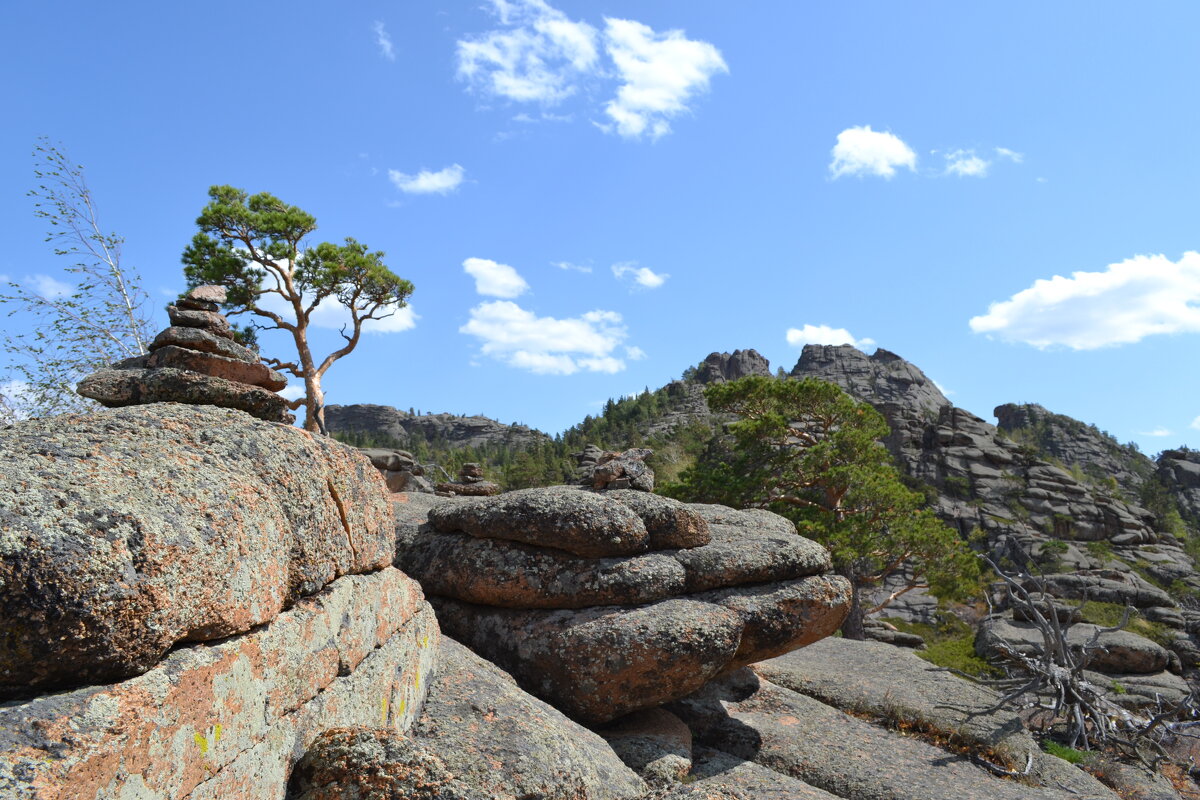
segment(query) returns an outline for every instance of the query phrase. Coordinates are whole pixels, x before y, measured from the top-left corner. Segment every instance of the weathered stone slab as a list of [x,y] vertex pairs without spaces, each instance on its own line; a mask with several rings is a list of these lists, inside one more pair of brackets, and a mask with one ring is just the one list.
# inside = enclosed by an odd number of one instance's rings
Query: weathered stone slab
[[680,783],[692,769],[692,747],[691,732],[679,718],[662,708],[653,708],[627,715],[598,731],[621,760],[654,787],[665,787]]
[[295,417],[290,413],[288,401],[276,393],[263,388],[174,368],[123,368],[119,369],[101,369],[81,380],[76,389],[80,395],[93,399],[110,408],[156,403],[181,403],[200,406],[213,406],[244,411],[261,420],[291,424]]
[[901,735],[774,684],[744,670],[708,684],[703,690],[668,707],[691,726],[695,742],[751,761],[840,797],[879,800],[963,800],[967,798],[994,800],[1077,800],[1080,796],[1098,800],[1117,800],[1116,795],[1075,769],[1092,789],[1084,794],[1055,780],[1050,786],[1030,786],[997,777],[966,757],[914,737]]
[[216,335],[199,328],[172,326],[165,329],[158,334],[149,347],[151,351],[170,345],[181,347],[190,350],[215,354],[247,363],[260,363],[260,358],[255,352],[231,340]]
[[708,544],[711,539],[706,519],[693,508],[673,499],[638,490],[623,489],[605,491],[604,497],[618,502],[630,508],[642,519],[648,532],[650,549],[655,550],[678,548],[690,548]]
[[[693,592],[751,583],[761,583],[817,574],[831,570],[830,555],[824,547],[796,533],[790,522],[778,516],[787,528],[766,517],[769,512],[754,514],[724,509],[719,519],[727,520],[738,514],[747,513],[738,525],[709,521],[710,543],[700,547],[673,551],[672,556],[682,564],[687,574],[686,591]],[[691,508],[700,508],[694,503]]]
[[634,605],[652,602],[683,593],[685,583],[685,569],[667,553],[649,553],[623,558],[583,558],[561,550],[479,538],[459,533],[438,533],[425,529],[397,554],[397,565],[418,580],[431,595],[449,597],[471,603],[506,608],[552,608],[569,609],[601,605]]
[[851,595],[849,582],[840,576],[821,575],[768,584],[735,587],[689,595],[693,599],[720,605],[737,613],[743,622],[743,628],[737,652],[724,671],[729,670],[786,653],[832,635],[840,626],[849,610]]
[[365,725],[404,731],[421,712],[439,636],[433,613],[423,601],[419,585],[392,567],[376,573],[342,577],[314,596],[302,599],[267,625],[216,644],[196,644],[178,648],[148,673],[120,682],[0,706],[0,796],[18,798],[257,798],[282,798],[289,770],[310,740],[327,727]]
[[221,355],[196,351],[173,345],[163,345],[153,351],[146,363],[147,368],[159,368],[166,367],[190,371],[235,382],[258,386],[271,391],[279,391],[287,385],[287,379],[280,373],[257,361],[250,363]]
[[481,791],[491,800],[516,800],[535,797],[541,800],[631,800],[645,794],[646,784],[628,769],[597,734],[575,723],[554,708],[520,690],[511,676],[451,639],[442,638],[436,675],[432,680],[423,713],[410,733],[416,743],[439,757],[458,780]]
[[648,548],[648,534],[640,517],[624,505],[585,491],[565,491],[551,488],[519,490],[493,498],[480,498],[467,502],[437,506],[429,510],[429,520],[436,530],[443,532],[462,532],[478,537],[514,541],[532,545],[556,548],[582,556],[595,558],[628,555],[643,552]]
[[393,731],[363,728],[333,728],[319,735],[297,765],[289,782],[289,800],[445,800],[492,800],[488,796],[456,779],[438,755],[430,752],[402,734]]
[[511,673],[526,690],[581,721],[599,723],[688,694],[719,673],[736,656],[745,624],[740,614],[720,606],[688,599],[670,599],[647,605],[598,607],[578,610],[526,611],[490,608],[442,598],[431,598],[444,631]]
[[340,443],[287,426],[263,424],[236,410],[157,403],[83,416],[27,420],[0,432],[0,476],[14,491],[0,493],[0,697],[117,680],[148,670],[177,642],[210,640],[242,632],[272,619],[298,598],[312,594],[341,575],[377,570],[393,562],[394,527],[382,480],[366,458]]
[[657,800],[838,800],[836,796],[798,780],[779,773],[750,761],[711,748],[697,747],[694,752],[694,766],[687,782],[673,789]]
[[232,339],[233,335],[231,327],[225,317],[217,312],[182,308],[174,305],[168,305],[167,310],[171,326],[201,328],[221,337]]

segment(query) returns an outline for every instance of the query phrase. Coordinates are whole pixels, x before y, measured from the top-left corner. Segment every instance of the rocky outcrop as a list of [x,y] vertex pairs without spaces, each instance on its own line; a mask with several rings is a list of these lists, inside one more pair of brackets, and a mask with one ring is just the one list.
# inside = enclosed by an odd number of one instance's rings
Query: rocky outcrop
[[[847,611],[849,596],[845,579],[829,575],[828,553],[796,534],[789,522],[766,512],[739,512],[718,506],[686,505],[636,492],[595,492],[563,487],[509,493],[496,498],[455,501],[431,507],[428,524],[421,524],[418,510],[401,512],[397,564],[421,580],[434,600],[444,630],[512,673],[526,689],[582,721],[601,722],[687,694],[718,674],[810,643],[835,631]],[[697,545],[655,550],[647,525],[669,540],[664,531],[689,531]]]
[[[1107,569],[1133,574],[1152,544],[1165,563],[1181,566],[1189,561],[1176,543],[1157,534],[1153,514],[1124,500],[1110,488],[1084,480],[1032,454],[1027,447],[999,434],[998,429],[973,414],[952,406],[919,369],[895,355],[882,350],[870,357],[849,346],[806,346],[791,376],[829,379],[857,398],[872,404],[884,414],[893,432],[886,441],[905,473],[937,490],[936,512],[966,538],[982,532],[995,559],[1023,565],[1033,559],[1044,573]],[[1200,577],[1189,569],[1176,574],[1200,588]]]
[[257,354],[233,341],[233,333],[218,304],[225,301],[225,288],[217,286],[203,286],[193,289],[168,309],[171,325],[155,338],[148,355],[132,358],[84,378],[77,387],[78,393],[111,408],[150,403],[173,402],[239,409],[267,421],[290,423],[295,420],[288,410],[288,402],[274,392],[286,387],[287,378],[261,362]]
[[371,436],[399,447],[412,447],[415,440],[444,443],[453,447],[466,447],[479,448],[490,445],[500,445],[520,449],[550,442],[552,437],[520,424],[506,425],[482,416],[461,416],[443,413],[435,414],[413,414],[388,406],[369,404],[348,405],[328,405],[325,410],[326,425],[331,434],[355,432]]
[[381,569],[393,562],[394,526],[380,476],[356,450],[291,427],[265,424],[238,410],[156,404],[102,411],[91,415],[26,420],[0,432],[0,471],[5,485],[21,489],[0,494],[0,696],[11,697],[38,691],[120,680],[150,670],[172,646],[241,634],[278,616],[283,610],[344,575]]
[[696,381],[706,384],[730,381],[754,375],[770,377],[771,373],[768,360],[753,349],[747,350],[735,350],[732,354],[715,352],[710,354],[698,367],[694,376]]
[[599,454],[590,470],[580,463],[581,485],[597,490],[635,490],[641,492],[652,492],[654,488],[655,473],[645,463],[646,458],[654,454],[652,450],[645,448],[634,448],[621,452],[606,452]]
[[1111,478],[1122,489],[1124,499],[1135,502],[1146,480],[1155,470],[1154,462],[1138,451],[1122,445],[1109,435],[1070,417],[1052,412],[1037,404],[1003,404],[994,409],[1000,431],[1016,441],[1034,448],[1040,456],[1052,458],[1069,468],[1077,468],[1097,482],[1106,482]]
[[115,683],[38,697],[0,707],[0,796],[17,800],[54,797],[140,797],[226,800],[230,798],[282,798],[293,763],[315,737],[330,727],[360,726],[405,732],[420,715],[438,643],[437,624],[416,583],[391,567],[369,575],[344,576],[252,631],[211,643],[184,644],[143,675]]
[[1182,512],[1192,520],[1200,520],[1200,452],[1184,448],[1163,451],[1158,458],[1157,475],[1173,497],[1178,501]]

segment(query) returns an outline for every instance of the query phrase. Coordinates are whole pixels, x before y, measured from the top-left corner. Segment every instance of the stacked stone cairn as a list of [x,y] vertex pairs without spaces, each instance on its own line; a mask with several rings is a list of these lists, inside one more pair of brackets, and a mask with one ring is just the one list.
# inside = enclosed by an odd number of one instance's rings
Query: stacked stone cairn
[[396,449],[378,448],[364,448],[360,451],[369,459],[374,467],[381,473],[389,492],[432,492],[433,488],[425,477],[425,469],[410,452]]
[[616,452],[607,452],[594,445],[587,445],[582,452],[572,454],[577,460],[577,473],[580,485],[597,490],[612,489],[630,489],[647,492],[653,492],[655,474],[645,463],[645,459],[654,452],[646,448],[633,448],[620,453]]
[[573,485],[511,492],[495,497],[397,503],[397,566],[420,581],[436,610],[443,630],[512,674],[525,689],[583,723],[599,724],[688,695],[718,675],[794,650],[835,632],[849,609],[850,592],[846,579],[831,574],[830,555],[823,547],[798,535],[791,522],[767,511],[737,511],[723,506],[682,503],[642,491],[614,489],[596,493]]
[[87,376],[77,386],[78,393],[111,408],[162,402],[172,402],[239,409],[263,420],[290,424],[295,419],[288,409],[288,401],[276,393],[288,384],[283,375],[263,364],[257,353],[237,343],[227,319],[219,311],[219,304],[227,300],[224,287],[210,285],[194,288],[167,309],[171,324],[154,339],[148,355],[131,358]]
[[470,462],[463,465],[459,472],[456,481],[439,483],[436,487],[437,493],[449,496],[459,496],[480,497],[496,495],[500,493],[500,487],[496,483],[485,480],[482,467],[479,463]]

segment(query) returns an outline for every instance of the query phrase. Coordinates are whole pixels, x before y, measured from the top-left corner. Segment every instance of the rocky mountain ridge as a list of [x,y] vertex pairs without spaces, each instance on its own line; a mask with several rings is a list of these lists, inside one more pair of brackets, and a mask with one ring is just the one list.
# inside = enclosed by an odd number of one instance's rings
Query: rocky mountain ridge
[[411,450],[418,440],[429,443],[443,443],[447,446],[461,448],[479,448],[491,445],[500,445],[516,449],[523,449],[552,441],[551,437],[544,433],[520,424],[507,425],[487,417],[456,415],[447,413],[415,414],[385,405],[367,404],[331,405],[326,407],[326,425],[331,434],[363,434],[379,439],[379,443]]

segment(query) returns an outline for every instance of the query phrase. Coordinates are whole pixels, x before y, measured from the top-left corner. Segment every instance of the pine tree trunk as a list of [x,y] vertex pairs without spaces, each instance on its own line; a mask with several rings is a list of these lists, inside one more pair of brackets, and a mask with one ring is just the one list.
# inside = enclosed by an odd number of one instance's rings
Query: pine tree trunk
[[850,610],[841,627],[842,638],[861,641],[866,639],[864,624],[864,614],[860,599],[860,591],[852,569],[847,568],[838,570],[839,574],[850,582],[851,588],[851,597]]

